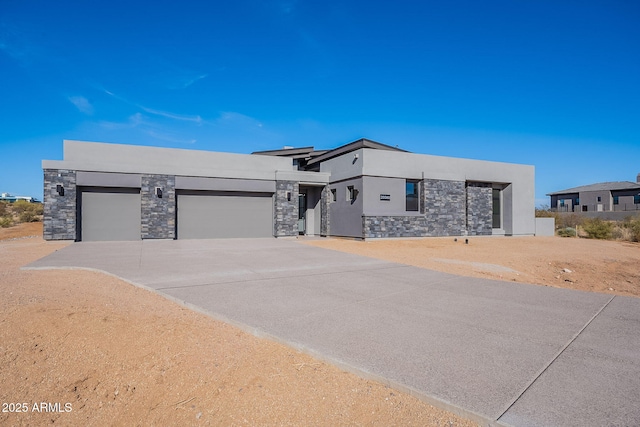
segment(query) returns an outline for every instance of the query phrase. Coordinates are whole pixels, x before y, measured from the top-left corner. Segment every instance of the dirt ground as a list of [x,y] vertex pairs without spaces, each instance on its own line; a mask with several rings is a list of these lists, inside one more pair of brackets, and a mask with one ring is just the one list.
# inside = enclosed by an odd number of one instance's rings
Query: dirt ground
[[157,295],[103,274],[79,270],[19,271],[20,267],[63,247],[66,243],[43,242],[41,224],[24,224],[10,229],[0,229],[0,404],[0,425],[41,425],[53,423],[65,425],[99,426],[108,425],[332,426],[336,425],[468,426],[475,424],[376,382],[363,379],[280,344],[255,337],[234,327],[186,309]]
[[[468,426],[476,424],[373,381],[366,380],[277,343],[255,337],[229,325],[184,308],[157,295],[103,274],[78,270],[22,271],[18,268],[63,247],[68,243],[43,242],[41,224],[35,223],[0,230],[0,401],[3,405],[0,420],[1,425],[35,425],[57,423],[68,425],[331,425]],[[565,238],[506,238],[469,238],[469,244],[449,238],[375,241],[366,242],[338,239],[303,240],[303,243],[464,275],[635,296],[640,296],[640,244]]]
[[437,238],[394,240],[375,240],[365,241],[341,239],[325,239],[304,241],[306,244],[461,275],[527,283],[629,296],[640,296],[640,243],[553,237],[468,237],[469,243],[465,245],[465,238]]

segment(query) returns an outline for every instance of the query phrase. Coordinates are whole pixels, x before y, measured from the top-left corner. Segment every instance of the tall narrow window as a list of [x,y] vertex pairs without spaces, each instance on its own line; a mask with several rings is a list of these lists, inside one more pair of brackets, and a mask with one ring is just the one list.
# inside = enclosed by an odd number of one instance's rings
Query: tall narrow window
[[419,192],[418,194],[419,186],[419,181],[411,180],[406,180],[406,211],[419,211]]
[[619,203],[619,196],[613,196],[613,203],[614,205],[618,205]]
[[353,203],[355,201],[356,195],[355,189],[354,186],[347,186],[346,199],[348,201]]
[[336,202],[337,198],[337,190],[335,189],[331,189],[331,202]]
[[634,204],[640,204],[640,195],[634,195]]
[[[501,201],[501,189],[492,188],[492,206],[493,210],[492,219],[492,228],[502,228]],[[561,201],[564,206],[564,199]]]

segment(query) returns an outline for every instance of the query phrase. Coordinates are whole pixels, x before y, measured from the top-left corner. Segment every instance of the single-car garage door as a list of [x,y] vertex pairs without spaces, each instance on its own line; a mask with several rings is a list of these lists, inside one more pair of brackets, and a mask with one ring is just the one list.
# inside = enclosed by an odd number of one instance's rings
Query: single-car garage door
[[82,241],[108,241],[141,240],[141,198],[139,189],[101,189],[85,189],[81,191],[81,221],[80,237]]
[[271,193],[223,192],[199,191],[177,193],[177,239],[219,238],[273,237],[273,202]]

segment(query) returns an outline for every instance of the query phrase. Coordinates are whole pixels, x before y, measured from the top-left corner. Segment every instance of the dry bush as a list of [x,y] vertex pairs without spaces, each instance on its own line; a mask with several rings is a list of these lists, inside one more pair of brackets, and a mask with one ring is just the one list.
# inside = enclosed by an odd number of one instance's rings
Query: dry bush
[[632,217],[627,218],[623,221],[622,226],[626,231],[626,235],[628,236],[627,240],[635,242],[640,242],[640,216]]
[[605,221],[599,218],[591,218],[583,221],[582,228],[586,233],[588,238],[599,239],[607,240],[612,238],[615,224],[609,221]]

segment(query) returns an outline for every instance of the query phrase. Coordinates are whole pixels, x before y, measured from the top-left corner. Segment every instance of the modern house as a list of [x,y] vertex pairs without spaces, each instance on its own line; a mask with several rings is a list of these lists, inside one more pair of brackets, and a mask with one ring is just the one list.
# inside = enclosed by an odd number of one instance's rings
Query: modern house
[[535,235],[533,166],[416,154],[364,139],[330,150],[314,150],[312,146],[243,154],[73,141],[64,141],[64,160],[44,160],[44,237],[48,240],[66,239],[75,241],[296,236],[301,234],[363,238],[483,235]]
[[636,182],[625,181],[621,182],[608,182],[592,184],[568,189],[547,194],[551,199],[551,209],[558,212],[626,212],[633,213],[636,211],[640,212],[640,174],[638,174]]
[[0,202],[6,202],[13,203],[20,200],[25,201],[31,203],[39,203],[41,202],[37,199],[33,197],[29,196],[16,196],[9,193],[1,193],[0,196]]

